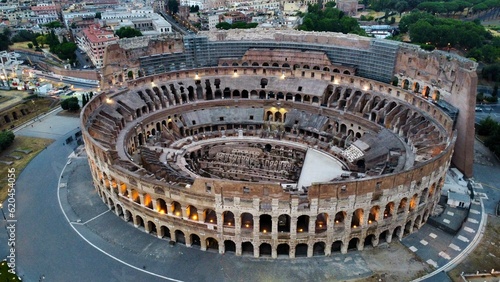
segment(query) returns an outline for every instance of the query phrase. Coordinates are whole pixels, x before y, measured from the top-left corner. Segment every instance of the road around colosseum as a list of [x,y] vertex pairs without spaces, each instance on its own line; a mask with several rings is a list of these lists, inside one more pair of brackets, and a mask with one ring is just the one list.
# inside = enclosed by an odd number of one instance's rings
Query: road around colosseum
[[[456,238],[426,225],[418,232],[404,238],[402,243],[383,244],[375,249],[367,247],[363,252],[354,251],[344,255],[336,253],[330,257],[322,257],[287,259],[255,259],[251,257],[237,257],[231,254],[220,255],[213,252],[205,252],[178,244],[172,247],[166,240],[153,237],[113,214],[99,198],[93,187],[85,152],[74,153],[75,142],[65,144],[66,138],[77,132],[78,119],[52,115],[47,117],[34,129],[28,127],[20,130],[16,134],[43,137],[49,137],[57,139],[29,164],[17,180],[17,190],[16,269],[24,281],[38,281],[43,275],[46,281],[132,281],[336,281],[356,279],[367,281],[407,281],[430,272],[432,268],[426,256],[434,257],[438,267],[446,264],[458,254],[448,251]],[[500,166],[485,166],[479,163],[476,181],[480,180],[487,185],[497,185]],[[500,194],[498,188],[490,189],[485,186],[484,190],[489,197],[485,206],[488,212]],[[6,232],[0,232],[0,256],[5,257],[8,253]],[[446,278],[440,271],[439,282]],[[422,235],[430,244],[422,244]],[[462,251],[467,245],[456,244]],[[468,239],[471,243],[475,237],[474,233]]]

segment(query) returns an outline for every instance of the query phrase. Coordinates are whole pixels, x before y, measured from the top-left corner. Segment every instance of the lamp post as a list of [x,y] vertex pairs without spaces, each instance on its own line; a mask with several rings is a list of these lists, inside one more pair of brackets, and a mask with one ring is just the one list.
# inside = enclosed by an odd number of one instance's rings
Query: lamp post
[[4,221],[5,219],[6,221],[6,218],[5,214],[3,210],[3,203],[0,203],[0,209],[2,213]]

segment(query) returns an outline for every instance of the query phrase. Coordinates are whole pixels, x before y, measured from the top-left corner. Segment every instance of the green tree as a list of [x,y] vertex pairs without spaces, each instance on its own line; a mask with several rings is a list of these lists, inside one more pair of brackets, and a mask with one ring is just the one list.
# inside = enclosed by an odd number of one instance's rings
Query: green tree
[[0,34],[0,51],[4,51],[8,50],[9,46],[11,43],[10,38],[11,32],[9,28],[4,28],[3,32],[1,33]]
[[477,127],[477,133],[478,135],[487,136],[491,135],[495,129],[496,130],[499,126],[499,124],[489,116],[484,119],[480,121]]
[[36,40],[37,44],[34,46],[38,46],[38,43],[42,49],[45,46],[43,45],[47,43],[46,40],[46,36],[42,35],[41,35],[37,37],[36,36]]
[[0,132],[0,150],[2,150],[2,151],[8,148],[13,142],[15,138],[15,136],[13,132],[11,131],[2,131],[4,132]]
[[218,23],[216,26],[217,29],[222,29],[227,30],[231,29],[231,24],[230,24],[226,22],[220,22],[222,23]]
[[28,43],[27,45],[29,49],[32,49],[33,48],[33,44],[32,43]]
[[131,27],[122,27],[115,32],[118,37],[123,38],[128,38],[142,36],[142,33],[138,30]]
[[53,22],[48,23],[44,25],[45,27],[53,29],[54,28],[63,28],[64,26],[61,22],[57,21],[53,21]]
[[179,9],[179,2],[178,4],[177,0],[168,0],[167,4],[168,10],[174,14],[178,13]]

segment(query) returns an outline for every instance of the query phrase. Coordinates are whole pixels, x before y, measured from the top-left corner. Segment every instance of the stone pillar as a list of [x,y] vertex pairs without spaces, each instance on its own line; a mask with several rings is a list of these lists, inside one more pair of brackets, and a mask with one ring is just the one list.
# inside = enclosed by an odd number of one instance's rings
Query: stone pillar
[[387,243],[391,243],[392,241],[392,239],[393,231],[388,230],[388,232],[386,236],[386,241]]
[[313,256],[314,248],[313,250],[314,244],[315,243],[310,243],[308,244],[307,257],[311,257]]
[[[308,233],[312,235],[315,234],[316,228],[316,220],[317,219],[309,217]],[[327,223],[322,223],[325,224]]]
[[297,217],[294,215],[293,214],[290,218],[290,234],[295,237],[296,237],[297,231]]
[[157,201],[151,198],[152,204],[153,209],[152,207],[152,209],[155,211],[159,211],[157,209]]
[[257,216],[253,218],[254,223],[253,230],[254,237],[258,238],[260,233],[260,218],[261,217]]
[[330,239],[329,241],[325,242],[325,256],[331,256],[332,253],[331,250],[332,245],[333,241],[332,243]]
[[187,217],[187,210],[186,212],[187,207],[181,206],[181,217],[185,220],[189,219]]
[[241,233],[241,215],[239,212],[236,216],[235,214],[235,235],[239,237],[239,236]]
[[296,249],[296,245],[295,244],[293,245],[289,245],[289,257],[291,258],[295,258]]
[[275,235],[277,238],[278,230],[278,217],[272,216],[272,235],[274,239]]
[[192,243],[191,241],[191,237],[186,234],[185,235],[185,242],[186,246],[191,247]]
[[200,238],[200,247],[202,251],[206,251],[207,249],[206,243],[206,239],[204,238]]
[[272,257],[273,258],[277,258],[277,250],[275,246],[274,247],[272,243],[271,248],[272,246],[272,255],[271,253]]
[[144,203],[144,194],[139,194],[140,204],[143,208],[145,206]]
[[197,211],[197,221],[203,222],[204,221],[203,216],[203,211]]
[[341,247],[341,252],[342,254],[346,254],[347,252],[349,242],[345,243],[344,240]]
[[[253,252],[254,250],[254,258],[259,258],[260,254],[260,248],[259,250],[260,245],[254,245]],[[254,241],[255,243],[253,244],[257,244],[258,241]]]
[[170,240],[175,241],[176,241],[175,230],[172,228],[169,229],[170,233]]
[[235,254],[238,256],[241,256],[242,254],[242,246],[241,242],[235,242],[236,246]]
[[162,239],[164,235],[164,229],[160,226],[159,230],[157,227],[157,237],[160,239]]

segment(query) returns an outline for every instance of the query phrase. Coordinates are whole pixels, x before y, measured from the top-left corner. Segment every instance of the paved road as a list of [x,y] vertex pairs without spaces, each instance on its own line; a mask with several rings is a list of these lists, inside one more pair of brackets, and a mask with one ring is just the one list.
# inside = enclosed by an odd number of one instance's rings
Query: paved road
[[475,122],[478,123],[483,119],[484,119],[489,116],[495,120],[499,122],[500,122],[500,104],[493,104],[491,105],[477,105],[476,108],[475,118]]

